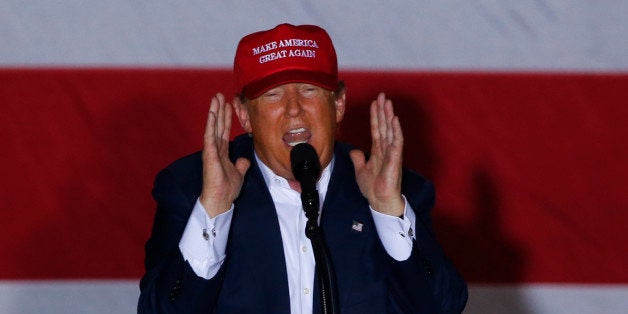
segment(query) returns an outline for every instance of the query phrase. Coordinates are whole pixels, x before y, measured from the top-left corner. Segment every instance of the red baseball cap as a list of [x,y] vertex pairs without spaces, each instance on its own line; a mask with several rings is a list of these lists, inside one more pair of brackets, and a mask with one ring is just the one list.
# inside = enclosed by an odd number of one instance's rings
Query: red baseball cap
[[238,44],[234,62],[234,70],[237,92],[243,94],[250,99],[254,99],[269,89],[286,83],[303,82],[313,84],[329,90],[335,90],[338,84],[337,57],[331,39],[325,30],[317,26],[311,25],[301,25],[281,24],[272,29],[247,35]]

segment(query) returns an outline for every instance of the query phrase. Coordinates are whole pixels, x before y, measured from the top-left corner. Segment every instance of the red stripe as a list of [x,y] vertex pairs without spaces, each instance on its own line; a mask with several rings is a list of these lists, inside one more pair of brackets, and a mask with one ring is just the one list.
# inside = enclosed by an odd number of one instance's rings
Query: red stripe
[[[349,111],[343,123],[341,137],[366,148],[369,144],[367,103],[382,89],[392,98],[402,122],[406,139],[405,164],[427,175],[437,185],[438,199],[434,217],[438,237],[467,280],[474,282],[547,282],[628,283],[628,256],[623,240],[628,202],[625,179],[628,175],[626,164],[628,75],[502,73],[353,72],[341,74],[348,87]],[[225,91],[232,98],[232,81],[228,70],[59,69],[0,69],[0,97],[2,104],[0,139],[5,147],[0,157],[3,181],[0,205],[7,218],[0,235],[0,279],[139,277],[142,273],[143,244],[150,232],[154,205],[149,194],[155,172],[176,158],[201,148],[201,138],[209,99],[216,91]]]

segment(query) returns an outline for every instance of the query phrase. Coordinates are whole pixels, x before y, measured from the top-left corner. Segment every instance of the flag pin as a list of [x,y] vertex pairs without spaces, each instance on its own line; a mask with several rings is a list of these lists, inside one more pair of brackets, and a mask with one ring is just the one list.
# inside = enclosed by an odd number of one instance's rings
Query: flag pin
[[362,232],[363,224],[359,222],[355,221],[353,221],[352,225],[352,229],[358,232]]

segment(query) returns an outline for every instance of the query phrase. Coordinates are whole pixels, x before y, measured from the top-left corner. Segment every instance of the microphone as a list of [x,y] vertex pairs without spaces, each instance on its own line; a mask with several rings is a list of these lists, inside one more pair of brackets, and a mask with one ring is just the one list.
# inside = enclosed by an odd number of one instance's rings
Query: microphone
[[317,154],[315,150],[310,144],[304,143],[300,143],[292,148],[290,155],[291,165],[291,169],[295,178],[301,184],[301,199],[303,208],[307,219],[305,231],[305,235],[311,240],[315,261],[315,265],[318,278],[321,309],[323,314],[335,314],[339,313],[339,301],[334,270],[329,249],[326,244],[322,229],[318,224],[319,198],[318,192],[316,189],[316,183],[321,171],[321,165]]
[[318,215],[319,207],[319,196],[316,187],[316,183],[321,171],[321,165],[317,154],[314,148],[309,143],[300,143],[293,147],[290,154],[292,172],[296,180],[299,181],[301,188],[301,198],[304,210],[308,219],[314,218]]

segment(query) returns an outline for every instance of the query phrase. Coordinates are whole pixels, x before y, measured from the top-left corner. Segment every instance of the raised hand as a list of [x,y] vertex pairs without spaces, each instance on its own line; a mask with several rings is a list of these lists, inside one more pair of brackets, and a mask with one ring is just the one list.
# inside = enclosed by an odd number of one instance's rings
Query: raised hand
[[204,136],[204,144],[202,156],[203,164],[203,185],[200,197],[200,201],[210,217],[214,217],[228,210],[235,199],[239,195],[245,173],[250,165],[250,161],[245,158],[239,158],[234,165],[230,160],[228,154],[228,149],[232,118],[232,109],[230,104],[225,102],[223,94],[217,93],[211,100]]
[[370,159],[366,162],[364,154],[361,150],[352,150],[350,155],[354,164],[357,182],[362,193],[368,200],[371,206],[375,210],[388,215],[402,216],[405,204],[401,193],[402,157],[403,145],[403,135],[398,117],[394,115],[392,102],[382,93],[371,103],[370,112],[370,122],[372,141]]

